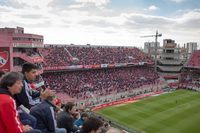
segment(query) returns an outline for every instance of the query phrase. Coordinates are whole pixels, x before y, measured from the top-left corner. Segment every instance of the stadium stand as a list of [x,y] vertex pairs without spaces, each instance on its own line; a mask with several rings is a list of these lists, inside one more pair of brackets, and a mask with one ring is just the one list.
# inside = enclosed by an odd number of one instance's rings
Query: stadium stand
[[45,57],[44,59],[44,63],[43,65],[44,67],[51,66],[49,67],[54,66],[67,66],[71,64],[72,64],[71,61],[71,57],[70,57],[68,52],[65,47],[47,47],[49,48],[39,49],[39,52]]
[[52,72],[44,73],[43,76],[44,80],[48,83],[49,83],[50,87],[54,89],[58,92],[63,92],[67,94],[71,97],[77,99],[86,99],[90,97],[92,96],[90,95],[98,96],[102,96],[107,95],[113,93],[117,93],[132,90],[130,89],[138,88],[143,85],[146,85],[155,83],[155,80],[159,78],[157,74],[152,71],[154,70],[148,67],[131,67],[129,68],[115,68],[111,69],[91,70],[85,71],[63,72]]
[[194,52],[193,53],[187,63],[185,64],[184,69],[181,74],[180,79],[179,87],[182,88],[189,89],[197,91],[200,91],[200,70],[199,72],[200,66],[200,50]]
[[185,66],[186,67],[196,68],[200,68],[200,50],[196,51],[195,51],[190,58],[188,62]]
[[129,47],[93,47],[89,46],[81,47],[82,46],[77,47],[73,46],[74,47],[66,46],[53,46],[49,45],[51,46],[47,46],[43,49],[39,50],[41,54],[45,57],[44,60],[44,67],[51,66],[59,66],[80,65],[90,65],[99,64],[120,63],[137,63],[142,62],[153,63],[152,59],[146,55],[141,51],[137,48]]

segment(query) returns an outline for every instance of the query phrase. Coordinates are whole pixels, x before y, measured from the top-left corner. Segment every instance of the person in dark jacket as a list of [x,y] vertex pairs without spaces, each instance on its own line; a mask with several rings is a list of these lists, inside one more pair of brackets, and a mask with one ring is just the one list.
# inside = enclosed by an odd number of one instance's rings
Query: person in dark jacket
[[43,133],[66,133],[66,130],[64,129],[60,129],[56,127],[55,111],[56,107],[53,103],[54,102],[52,102],[54,98],[53,96],[49,96],[48,98],[43,101],[39,104],[31,108],[30,113],[32,115],[37,119],[36,129],[40,129]]
[[[25,107],[29,109],[33,106],[39,103],[40,103],[39,98],[40,96],[40,92],[36,91],[33,91],[30,86],[30,82],[31,84],[34,80],[35,81],[37,75],[37,71],[38,67],[35,65],[30,63],[26,63],[24,64],[23,64],[22,68],[22,72],[24,76],[23,85],[23,87],[21,93],[15,95],[15,99],[17,103],[17,106],[23,105]],[[38,99],[38,100],[34,100],[37,99]]]
[[41,99],[45,99],[47,96],[52,95],[52,91],[47,89],[43,92],[35,91],[37,90],[32,90],[31,86],[30,84],[36,80],[37,72],[38,68],[35,64],[29,63],[24,63],[22,67],[22,72],[24,76],[23,83],[22,91],[18,94],[15,94],[14,96],[17,104],[18,110],[20,116],[20,120],[21,120],[23,124],[28,124],[34,128],[35,128],[37,122],[35,118],[29,114],[28,113],[30,108],[40,103],[41,103]]
[[29,83],[33,82],[36,78],[37,74],[37,69],[38,69],[36,65],[29,63],[25,63],[22,68],[22,72],[24,76],[24,78],[22,82],[23,84],[22,91],[18,94],[16,94],[14,95],[16,103],[17,103],[17,109],[19,113],[21,122],[24,124],[27,124],[34,128],[35,128],[36,124],[36,118],[32,116],[28,113],[30,108],[33,106],[39,103],[40,102],[38,99],[37,103],[34,100],[34,98],[38,98],[40,95],[40,93],[32,90],[29,85]]
[[41,102],[41,99],[45,99],[47,97],[55,94],[55,91],[47,89],[45,90],[41,90],[40,92],[32,89],[31,87],[31,83],[33,83],[38,75],[37,70],[38,72],[38,68],[35,64],[29,63],[24,63],[22,67],[22,72],[24,76],[23,85],[22,91],[18,94],[15,95],[15,99],[17,103],[17,107],[21,105],[29,109],[33,106],[36,105]]
[[57,116],[57,126],[60,128],[65,128],[67,131],[67,133],[76,132],[79,130],[73,123],[74,123],[74,118],[73,116],[75,112],[75,104],[71,102],[69,102],[65,105],[64,110],[65,111],[60,112]]

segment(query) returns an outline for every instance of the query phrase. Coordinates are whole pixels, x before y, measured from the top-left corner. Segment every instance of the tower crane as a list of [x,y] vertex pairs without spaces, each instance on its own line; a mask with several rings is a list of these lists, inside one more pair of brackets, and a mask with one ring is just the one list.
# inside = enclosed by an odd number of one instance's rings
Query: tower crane
[[157,30],[155,35],[154,35],[141,36],[142,38],[151,37],[155,37],[155,72],[157,72],[157,38],[162,36],[162,34],[159,34]]

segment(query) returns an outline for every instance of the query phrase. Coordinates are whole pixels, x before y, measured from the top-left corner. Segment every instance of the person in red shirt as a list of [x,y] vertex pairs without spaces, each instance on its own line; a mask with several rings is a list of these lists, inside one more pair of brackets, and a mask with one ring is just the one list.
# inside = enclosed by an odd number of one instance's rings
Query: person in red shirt
[[22,125],[21,121],[19,120],[19,116],[17,111],[16,108],[16,104],[14,98],[13,100],[13,95],[16,94],[20,93],[21,90],[23,85],[22,83],[23,77],[23,75],[17,72],[12,72],[5,74],[2,78],[0,82],[0,133],[21,133],[26,132],[38,133],[41,131],[34,131],[30,126],[26,125]]

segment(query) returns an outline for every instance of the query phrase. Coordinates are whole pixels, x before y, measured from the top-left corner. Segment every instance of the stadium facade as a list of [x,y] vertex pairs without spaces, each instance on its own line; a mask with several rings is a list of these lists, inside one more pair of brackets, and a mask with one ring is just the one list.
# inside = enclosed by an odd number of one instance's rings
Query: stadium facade
[[43,41],[43,37],[42,35],[30,34],[24,33],[24,28],[19,27],[15,28],[10,28],[4,27],[6,28],[0,28],[0,68],[5,71],[21,71],[21,67],[18,66],[21,64],[23,64],[23,62],[40,63],[43,61],[43,57],[38,53],[37,52],[37,48],[45,47],[44,46]]

